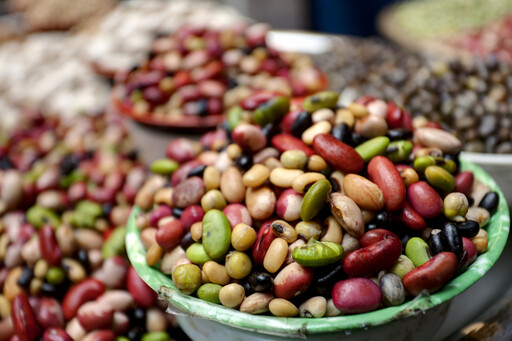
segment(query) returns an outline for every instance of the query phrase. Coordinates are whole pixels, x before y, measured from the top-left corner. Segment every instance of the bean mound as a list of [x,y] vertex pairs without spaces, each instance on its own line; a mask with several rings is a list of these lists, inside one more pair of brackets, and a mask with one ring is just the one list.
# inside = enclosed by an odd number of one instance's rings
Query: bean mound
[[461,141],[432,122],[414,120],[407,111],[393,103],[365,96],[345,107],[338,106],[338,93],[324,91],[299,100],[268,94],[258,94],[244,100],[228,114],[228,120],[220,129],[207,133],[198,141],[181,139],[170,142],[164,159],[156,161],[151,168],[154,173],[137,193],[135,204],[144,210],[136,219],[143,243],[147,249],[146,262],[172,277],[175,287],[185,294],[251,314],[269,313],[283,317],[318,317],[360,313],[400,304],[423,292],[434,293],[452,278],[466,269],[487,248],[488,238],[484,228],[499,202],[497,194],[476,180],[471,172],[459,171],[458,154],[462,147]]

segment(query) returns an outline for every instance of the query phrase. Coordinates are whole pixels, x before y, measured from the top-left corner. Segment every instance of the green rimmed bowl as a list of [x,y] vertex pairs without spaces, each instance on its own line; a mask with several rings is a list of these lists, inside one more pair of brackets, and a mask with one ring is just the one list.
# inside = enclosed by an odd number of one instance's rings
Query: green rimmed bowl
[[431,340],[436,331],[440,329],[447,316],[452,299],[463,292],[485,275],[497,260],[502,252],[508,237],[510,222],[509,212],[505,198],[492,178],[479,167],[471,163],[462,161],[460,168],[474,172],[475,177],[500,195],[500,204],[497,211],[492,217],[486,228],[489,239],[488,251],[480,256],[465,272],[451,281],[440,290],[432,295],[422,296],[396,307],[391,307],[363,314],[316,319],[302,318],[279,318],[270,316],[250,315],[218,305],[207,302],[191,296],[184,295],[175,288],[170,277],[147,265],[145,261],[145,252],[140,239],[140,233],[135,224],[135,216],[140,210],[135,206],[129,219],[126,246],[130,260],[142,279],[169,304],[169,312],[177,315],[181,326],[193,340],[211,340],[217,337],[232,340],[276,340],[294,338],[305,338],[313,340],[334,340],[360,338],[367,340],[391,337],[398,339]]

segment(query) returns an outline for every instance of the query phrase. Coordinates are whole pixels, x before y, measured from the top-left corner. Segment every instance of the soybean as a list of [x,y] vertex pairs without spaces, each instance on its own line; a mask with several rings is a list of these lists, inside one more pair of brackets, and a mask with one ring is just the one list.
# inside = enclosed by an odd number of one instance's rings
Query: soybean
[[202,243],[205,251],[212,259],[221,259],[227,252],[231,243],[231,229],[230,224],[226,216],[219,210],[214,209],[207,212],[206,213],[203,218],[202,231]]
[[243,287],[239,284],[235,283],[231,283],[221,288],[219,292],[219,299],[222,305],[231,308],[236,308],[242,303],[245,298],[245,291]]

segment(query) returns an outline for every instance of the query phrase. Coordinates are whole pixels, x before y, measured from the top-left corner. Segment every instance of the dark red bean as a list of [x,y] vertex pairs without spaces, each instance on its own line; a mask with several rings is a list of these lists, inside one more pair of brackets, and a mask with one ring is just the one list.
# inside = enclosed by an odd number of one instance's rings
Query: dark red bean
[[128,272],[127,283],[127,289],[132,296],[135,302],[139,307],[144,308],[149,308],[153,306],[156,301],[156,294],[139,276],[133,266],[131,266]]
[[282,152],[289,150],[300,150],[306,153],[308,157],[316,153],[315,151],[309,147],[300,139],[292,135],[288,134],[279,134],[272,137],[271,143],[273,147]]
[[250,96],[246,98],[240,102],[240,106],[245,110],[252,111],[256,109],[258,107],[272,98],[276,96],[274,93],[268,92],[261,92]]
[[463,171],[459,173],[454,177],[455,182],[455,186],[454,191],[462,193],[466,195],[468,198],[471,194],[474,178],[473,173],[469,171]]
[[39,307],[35,310],[38,323],[45,329],[50,328],[63,328],[65,321],[62,309],[59,302],[55,299],[46,297],[42,297],[39,303]]
[[201,165],[202,164],[200,161],[196,160],[192,160],[183,164],[172,174],[171,179],[171,184],[174,188],[175,187],[188,177],[188,175],[191,170]]
[[406,197],[406,187],[398,171],[392,162],[384,156],[377,156],[372,158],[368,165],[368,169],[367,169],[370,180],[376,184],[382,192],[385,198],[385,206],[388,211],[395,211],[401,209]]
[[426,290],[431,294],[439,289],[451,279],[457,269],[458,263],[457,257],[452,252],[442,252],[432,258],[422,265],[412,270],[404,276],[403,280],[404,286],[408,293],[415,296],[421,293],[421,291]]
[[364,167],[364,161],[360,155],[350,146],[338,140],[333,136],[329,134],[318,134],[313,141],[313,149],[318,154],[328,163],[334,167],[334,168],[346,173],[359,173]]
[[170,250],[179,245],[181,239],[185,233],[180,221],[180,220],[177,219],[167,222],[158,228],[155,237],[157,243],[165,250]]
[[310,285],[313,279],[313,272],[311,268],[303,266],[294,262],[284,267],[277,275],[274,280],[274,293],[277,298],[291,299],[306,291]]
[[43,341],[73,341],[73,340],[69,334],[64,330],[59,328],[49,328],[44,332],[43,337]]
[[[293,134],[293,127],[296,121],[302,112],[303,111],[297,110],[293,110],[295,111],[291,111],[285,115],[280,124],[279,127],[282,132],[289,134],[297,135]],[[310,114],[306,113],[310,116],[312,116]]]
[[62,257],[62,253],[58,244],[55,236],[54,229],[49,225],[44,225],[39,231],[39,243],[42,257],[50,264],[53,266],[59,266],[61,262]]
[[149,219],[148,217],[150,227],[157,227],[158,225],[158,221],[161,219],[172,215],[172,210],[169,206],[165,205],[160,205],[152,210],[149,215]]
[[197,205],[193,205],[188,207],[181,213],[180,220],[182,226],[185,231],[189,231],[191,226],[196,222],[201,221],[202,221],[203,217],[205,213],[201,206]]
[[250,226],[252,225],[252,218],[247,208],[243,204],[233,203],[235,204],[230,204],[225,207],[222,212],[226,215],[230,224],[232,231],[234,227],[240,223],[244,223]]
[[172,201],[173,205],[180,208],[184,208],[189,206],[198,204],[200,202],[201,198],[205,192],[205,187],[203,181],[200,177],[192,177],[183,181],[176,186],[174,188],[172,195]]
[[407,191],[407,195],[412,206],[415,211],[420,215],[425,218],[433,218],[439,215],[443,208],[443,201],[439,195],[429,184],[424,181],[420,181],[410,185]]
[[94,300],[100,296],[105,292],[105,285],[101,282],[93,278],[87,278],[72,286],[68,291],[64,297],[62,304],[62,308],[64,315],[64,317],[68,320],[72,319],[76,314],[80,306],[87,301]]
[[410,228],[417,231],[423,231],[426,227],[426,223],[424,219],[417,213],[407,201],[405,201],[400,214],[400,218],[402,222]]
[[272,231],[271,225],[273,221],[266,221],[261,227],[258,232],[257,239],[252,249],[252,253],[253,259],[256,264],[262,265],[264,258],[269,247],[272,241],[276,238]]
[[362,236],[360,240],[359,240],[362,248],[364,248],[371,245],[381,241],[390,237],[398,238],[394,233],[388,230],[384,229],[375,229],[367,232]]
[[188,139],[182,138],[173,139],[167,146],[165,153],[167,157],[181,164],[182,164],[191,160],[194,159],[197,154],[197,150],[194,147],[193,143]]
[[477,256],[477,251],[476,247],[473,242],[469,239],[464,237],[462,237],[463,250],[461,259],[459,263],[459,267],[458,271],[461,272],[463,271],[470,265],[474,262]]
[[19,292],[14,298],[11,304],[11,315],[14,328],[17,335],[20,341],[34,341],[39,334],[40,330],[37,324],[35,315],[25,294]]

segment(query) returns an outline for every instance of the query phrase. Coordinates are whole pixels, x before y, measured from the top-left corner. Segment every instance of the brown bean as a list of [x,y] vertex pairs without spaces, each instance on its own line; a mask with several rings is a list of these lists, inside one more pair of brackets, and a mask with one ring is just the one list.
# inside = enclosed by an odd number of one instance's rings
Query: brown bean
[[344,193],[349,197],[362,209],[377,211],[383,208],[385,203],[385,200],[382,192],[376,184],[361,176],[356,174],[349,174],[345,176],[343,184]]
[[213,261],[209,261],[205,263],[204,262],[202,270],[206,276],[209,282],[216,284],[222,285],[226,285],[230,282],[230,278],[227,273],[226,268],[222,265]]
[[259,220],[263,220],[269,218],[273,213],[275,208],[276,202],[276,197],[274,192],[269,187],[263,186],[255,189],[249,188],[247,190],[245,199],[247,208],[253,219]]
[[359,238],[363,235],[365,226],[363,217],[361,211],[355,202],[347,196],[339,193],[332,193],[330,197],[331,201],[330,203],[331,207],[331,211],[334,217],[346,231],[354,237]]
[[251,314],[260,314],[264,313],[268,311],[270,302],[275,296],[270,293],[255,293],[245,298],[240,306],[240,311]]
[[283,238],[277,238],[273,240],[268,249],[264,259],[263,265],[266,270],[271,273],[274,273],[278,271],[284,263],[288,254],[288,244]]

